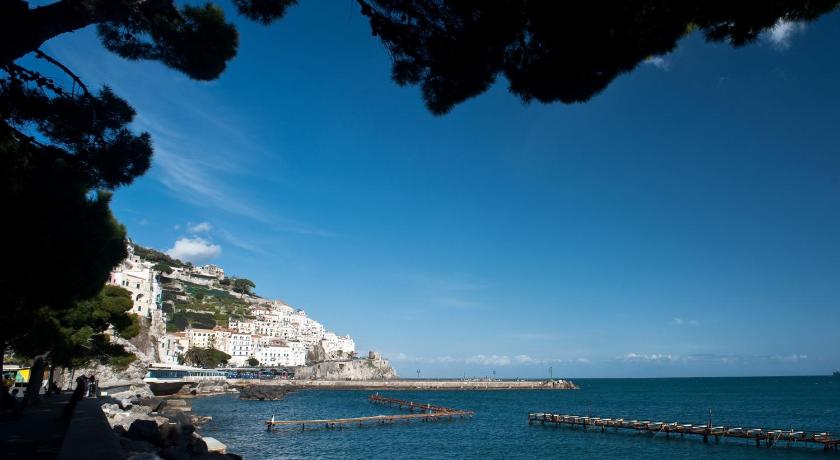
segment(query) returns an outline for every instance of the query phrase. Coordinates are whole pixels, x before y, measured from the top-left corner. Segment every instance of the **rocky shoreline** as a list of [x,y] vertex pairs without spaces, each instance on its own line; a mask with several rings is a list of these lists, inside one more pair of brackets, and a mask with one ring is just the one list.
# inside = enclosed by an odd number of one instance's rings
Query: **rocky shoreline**
[[211,388],[206,386],[204,391],[196,391],[164,398],[155,397],[144,387],[136,386],[110,397],[111,402],[104,403],[101,407],[110,426],[117,436],[126,458],[136,460],[148,459],[181,460],[199,459],[204,460],[219,460],[242,459],[237,454],[226,452],[226,446],[214,438],[200,436],[198,429],[213,418],[193,414],[188,399],[194,397],[228,393],[232,391],[224,384]]

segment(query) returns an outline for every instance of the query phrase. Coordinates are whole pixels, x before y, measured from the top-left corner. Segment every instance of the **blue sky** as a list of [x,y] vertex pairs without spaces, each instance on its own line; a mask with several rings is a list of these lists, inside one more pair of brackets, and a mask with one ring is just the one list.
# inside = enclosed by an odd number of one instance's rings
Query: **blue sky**
[[228,273],[253,279],[261,296],[284,299],[340,333],[352,333],[360,350],[382,350],[402,375],[451,376],[542,377],[551,366],[558,377],[815,374],[840,368],[840,244],[840,86],[840,13],[806,25],[786,24],[745,49],[706,44],[698,35],[684,39],[674,53],[641,65],[585,105],[525,105],[507,93],[504,81],[441,118],[424,109],[417,87],[400,88],[391,82],[389,59],[352,2],[306,1],[292,9],[282,23],[268,28],[236,19],[242,36],[239,54],[219,80],[200,84],[155,63],[125,61],[97,46],[91,29],[53,39],[45,48],[92,83],[107,82],[139,111],[136,128],[152,132],[157,153],[150,173],[115,194],[113,209],[137,243],[221,264]]

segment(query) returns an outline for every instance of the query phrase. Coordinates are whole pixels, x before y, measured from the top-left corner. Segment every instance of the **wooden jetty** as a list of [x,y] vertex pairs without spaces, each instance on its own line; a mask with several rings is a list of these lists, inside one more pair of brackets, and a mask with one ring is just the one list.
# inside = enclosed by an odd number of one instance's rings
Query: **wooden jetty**
[[428,404],[383,397],[378,394],[369,396],[369,402],[383,404],[409,410],[409,414],[380,415],[348,418],[301,420],[277,420],[273,417],[265,422],[269,431],[277,427],[288,426],[299,427],[304,431],[307,425],[311,427],[322,426],[329,429],[342,429],[348,425],[355,425],[359,426],[392,423],[399,421],[421,420],[425,422],[443,419],[452,419],[456,417],[462,418],[472,416],[475,412],[466,410],[454,409]]
[[709,423],[696,425],[676,422],[657,422],[634,420],[626,420],[622,418],[606,418],[572,415],[564,415],[548,413],[528,413],[528,423],[553,424],[560,426],[580,427],[585,430],[592,428],[605,432],[611,428],[615,430],[632,430],[654,434],[664,433],[666,438],[673,434],[679,434],[682,438],[686,435],[702,436],[703,442],[708,442],[711,436],[717,443],[722,439],[729,438],[753,440],[758,448],[764,443],[768,448],[783,442],[794,447],[797,443],[801,445],[822,445],[825,451],[837,451],[840,444],[840,438],[831,436],[829,432],[751,428],[727,426],[716,426]]

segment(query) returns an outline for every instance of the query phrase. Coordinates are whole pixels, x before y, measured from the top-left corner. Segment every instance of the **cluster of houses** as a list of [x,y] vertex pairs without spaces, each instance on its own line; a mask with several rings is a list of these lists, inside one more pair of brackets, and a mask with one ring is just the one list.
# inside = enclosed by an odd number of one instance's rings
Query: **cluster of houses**
[[[247,366],[255,360],[262,366],[292,367],[305,365],[308,356],[317,356],[321,360],[343,360],[355,356],[355,343],[350,336],[339,336],[325,329],[322,324],[308,317],[304,311],[295,309],[278,300],[270,301],[245,295],[240,297],[251,305],[250,319],[230,320],[227,327],[216,327],[212,329],[187,328],[181,332],[165,332],[166,315],[162,309],[162,290],[152,262],[142,260],[129,244],[129,257],[113,270],[108,283],[122,287],[131,292],[134,303],[132,313],[150,319],[153,332],[159,331],[158,355],[161,362],[176,364],[190,348],[212,348],[223,351],[232,357],[227,363],[232,366]],[[183,281],[215,287],[225,277],[223,269],[214,265],[178,269],[167,275]]]

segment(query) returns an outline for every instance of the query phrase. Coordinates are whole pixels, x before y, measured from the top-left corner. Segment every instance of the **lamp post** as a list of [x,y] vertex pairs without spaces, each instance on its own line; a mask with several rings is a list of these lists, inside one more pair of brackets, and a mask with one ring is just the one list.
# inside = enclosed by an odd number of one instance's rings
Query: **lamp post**
[[419,369],[416,370],[417,375],[417,379],[421,378],[420,377],[421,370]]

